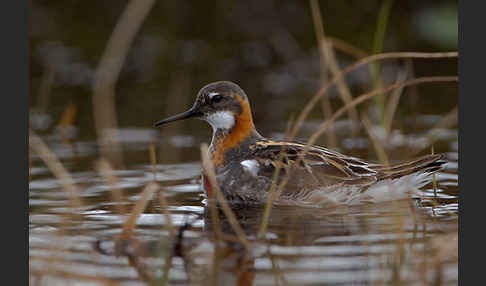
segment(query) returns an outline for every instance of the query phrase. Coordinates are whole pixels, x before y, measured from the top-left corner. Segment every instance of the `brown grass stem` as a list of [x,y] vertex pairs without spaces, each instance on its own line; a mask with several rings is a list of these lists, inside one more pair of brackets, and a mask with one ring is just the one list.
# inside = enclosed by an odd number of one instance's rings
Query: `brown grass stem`
[[421,152],[425,149],[432,145],[438,138],[441,129],[444,129],[449,128],[455,125],[457,125],[458,119],[458,106],[456,105],[455,107],[434,126],[428,132],[425,137],[427,140],[427,144],[416,150],[412,155],[414,156]]
[[39,155],[42,160],[47,166],[62,185],[64,190],[68,195],[71,204],[74,210],[79,209],[82,205],[82,201],[80,197],[79,191],[71,175],[65,168],[54,153],[49,148],[39,136],[35,134],[33,130],[29,130],[29,146]]
[[302,125],[309,114],[320,98],[325,95],[330,88],[341,78],[352,71],[365,64],[379,60],[393,59],[406,58],[422,58],[426,59],[441,58],[451,58],[459,56],[457,52],[430,53],[412,52],[394,52],[390,53],[385,53],[373,55],[367,57],[362,59],[347,67],[338,74],[334,76],[331,80],[322,86],[319,90],[309,101],[301,112],[297,118],[296,122],[290,134],[289,133],[289,138],[295,138]]
[[283,158],[283,154],[284,150],[279,154],[279,158],[277,167],[274,172],[272,179],[272,183],[270,189],[268,193],[267,201],[265,207],[263,216],[261,224],[257,235],[257,239],[262,239],[266,231],[272,207],[273,207],[273,203],[277,196],[277,184],[281,169],[281,163]]
[[347,54],[357,59],[363,58],[369,55],[369,53],[341,39],[327,35],[326,38],[328,42],[330,42],[335,49]]
[[[170,254],[172,253],[168,253],[168,254],[165,261],[164,269],[164,273],[161,281],[162,283],[158,285],[168,285],[169,281],[169,278],[170,270],[172,266],[173,255]],[[189,276],[189,273],[188,274]]]
[[167,228],[169,232],[170,235],[172,236],[176,235],[176,230],[173,224],[171,215],[168,206],[168,202],[163,193],[162,188],[160,188],[158,192],[158,197],[160,205],[160,207],[164,215],[166,222]]
[[110,37],[95,74],[93,100],[93,112],[96,130],[101,153],[103,157],[107,158],[117,169],[123,167],[123,158],[121,146],[117,138],[117,117],[115,103],[115,86],[120,72],[130,47],[143,21],[155,2],[155,0],[131,0],[120,17]]
[[129,254],[128,259],[129,265],[133,267],[137,273],[140,279],[149,285],[155,285],[153,279],[149,273],[147,272],[147,268],[144,264],[140,262],[136,256],[130,255]]
[[132,237],[133,231],[135,229],[136,221],[140,215],[145,209],[149,201],[153,196],[156,191],[160,189],[160,187],[156,182],[151,182],[147,184],[141,194],[141,198],[136,202],[135,206],[134,206],[130,215],[125,222],[123,226],[123,229],[119,237],[123,239],[127,239]]
[[[212,190],[217,200],[221,205],[223,212],[227,217],[229,222],[240,241],[245,247],[247,250],[251,250],[251,245],[246,236],[246,235],[237,220],[236,217],[229,206],[227,201],[222,192],[217,182],[213,163],[209,157],[209,152],[207,144],[203,143],[201,146],[201,153],[203,169],[206,175],[210,182]],[[214,201],[210,203],[215,203]]]
[[[432,181],[434,193],[434,200],[438,199],[437,198],[437,184],[436,175],[434,172],[432,175]],[[431,153],[433,156],[434,152],[434,146],[432,143],[431,149]]]
[[[340,69],[331,44],[326,40],[323,24],[322,17],[320,10],[319,4],[317,0],[310,0],[310,4],[311,8],[314,27],[318,41],[321,53],[321,57],[323,58],[324,62],[328,66],[331,73],[335,76],[341,73],[341,69]],[[352,101],[352,96],[348,86],[346,84],[342,77],[337,79],[336,83],[339,94],[344,103],[347,104]],[[354,108],[350,108],[348,112],[349,117],[352,122],[352,130],[353,136],[357,136],[359,129],[359,118],[357,110]],[[321,59],[321,67],[323,61]]]
[[100,174],[104,177],[107,182],[111,187],[111,191],[109,192],[111,196],[115,203],[115,208],[117,213],[121,215],[126,214],[127,210],[123,204],[123,200],[124,201],[122,192],[117,186],[119,181],[117,177],[114,175],[114,171],[110,163],[106,160],[102,158],[97,164],[97,169]]
[[386,87],[371,91],[371,92],[363,94],[354,99],[351,103],[346,105],[342,107],[334,113],[333,117],[323,123],[318,127],[316,132],[312,135],[308,141],[307,145],[312,145],[327,129],[336,119],[343,115],[346,110],[363,102],[370,99],[379,94],[384,94],[388,92],[397,88],[410,86],[424,83],[441,82],[458,82],[458,76],[436,76],[434,77],[424,77],[412,79],[404,82],[398,83],[393,84]]
[[[392,127],[393,119],[399,103],[399,101],[403,91],[403,86],[402,88],[398,88],[394,90],[387,103],[385,109],[383,117],[384,127],[386,131],[386,133],[388,136],[391,132]],[[408,76],[408,72],[407,71],[403,71],[398,74],[396,81],[396,83],[404,82],[406,80]],[[408,66],[410,65],[409,63]]]
[[[288,181],[289,176],[284,176],[282,181],[277,188],[277,184],[280,173],[282,167],[283,161],[285,154],[285,147],[284,145],[281,151],[280,150],[279,156],[277,161],[278,163],[277,167],[274,172],[272,179],[272,183],[270,189],[268,193],[267,201],[265,206],[264,213],[257,237],[257,239],[262,239],[265,234],[267,229],[270,216],[271,210],[273,206],[273,202],[280,196],[281,192]],[[288,134],[291,127],[290,120],[288,126],[287,124],[286,134]]]
[[361,116],[361,120],[370,139],[372,143],[378,158],[381,163],[388,166],[389,165],[389,161],[388,156],[385,150],[385,149],[381,143],[379,138],[375,135],[373,129],[372,124],[367,115],[363,112]]
[[[160,188],[157,195],[159,200],[161,211],[163,212],[166,222],[167,228],[169,232],[170,235],[172,236],[176,235],[176,231],[174,225],[173,227],[172,218],[169,209],[169,205],[162,188]],[[156,173],[157,175],[156,166],[156,153],[154,144],[151,142],[149,145],[149,155],[152,168],[153,178],[153,182],[156,182]]]
[[149,156],[152,168],[153,177],[153,181],[156,181],[157,168],[156,167],[156,156],[155,147],[153,143],[151,141],[149,144]]
[[[273,202],[278,198],[279,198],[282,191],[285,186],[290,178],[290,175],[284,176],[282,180],[278,186],[276,184],[281,167],[279,165],[275,171],[268,197],[265,208],[264,213],[257,237],[258,239],[262,239],[267,229],[270,216],[271,210],[273,206]],[[283,161],[280,159],[280,163]]]

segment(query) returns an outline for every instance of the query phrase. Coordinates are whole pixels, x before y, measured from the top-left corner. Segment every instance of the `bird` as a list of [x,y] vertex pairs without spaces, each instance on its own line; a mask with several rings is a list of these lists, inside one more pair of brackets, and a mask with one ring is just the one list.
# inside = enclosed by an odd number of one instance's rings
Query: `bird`
[[[278,195],[275,200],[275,204],[315,206],[331,204],[356,204],[402,198],[430,182],[432,174],[442,169],[446,163],[444,154],[431,154],[396,164],[388,165],[373,163],[316,145],[309,145],[298,141],[284,140],[273,140],[260,135],[255,127],[248,97],[242,88],[235,83],[228,81],[218,81],[206,85],[200,89],[193,105],[189,110],[156,122],[154,128],[172,122],[192,118],[204,120],[212,126],[212,137],[208,152],[214,168],[218,185],[226,199],[231,202],[249,204],[263,204],[268,200],[272,185],[279,186]],[[213,190],[203,169],[201,185],[207,196]]]

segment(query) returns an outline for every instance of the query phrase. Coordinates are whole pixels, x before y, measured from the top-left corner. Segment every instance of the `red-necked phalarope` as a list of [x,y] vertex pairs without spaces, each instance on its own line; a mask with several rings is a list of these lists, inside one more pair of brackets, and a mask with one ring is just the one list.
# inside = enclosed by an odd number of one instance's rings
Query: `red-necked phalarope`
[[[223,81],[206,85],[199,92],[192,108],[185,112],[157,122],[156,126],[183,119],[198,118],[207,121],[213,127],[213,135],[209,150],[215,169],[218,183],[226,198],[233,201],[260,203],[266,201],[276,167],[280,166],[280,180],[286,176],[288,180],[277,201],[283,203],[299,203],[314,204],[330,201],[345,203],[370,200],[375,201],[394,194],[406,194],[412,188],[416,189],[430,182],[430,174],[439,170],[445,162],[442,154],[424,156],[404,163],[388,166],[366,162],[360,159],[344,155],[323,147],[312,145],[305,153],[306,144],[288,141],[275,141],[262,137],[255,128],[247,95],[239,86],[231,82]],[[211,189],[203,175],[203,188],[210,193]]]

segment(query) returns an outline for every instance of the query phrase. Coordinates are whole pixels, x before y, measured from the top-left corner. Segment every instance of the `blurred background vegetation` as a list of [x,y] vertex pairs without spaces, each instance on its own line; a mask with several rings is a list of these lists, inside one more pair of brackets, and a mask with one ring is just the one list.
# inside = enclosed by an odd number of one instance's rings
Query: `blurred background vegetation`
[[[252,1],[156,1],[142,25],[131,45],[115,86],[115,100],[119,128],[150,128],[156,120],[184,110],[192,104],[198,90],[207,83],[219,80],[229,80],[238,83],[249,95],[257,127],[265,135],[275,131],[283,132],[289,119],[296,116],[322,84],[319,51],[309,1]],[[30,61],[31,87],[31,127],[39,133],[51,133],[62,120],[63,114],[71,104],[75,105],[75,135],[78,140],[89,140],[95,137],[92,102],[94,75],[111,34],[128,1],[51,1],[31,1]],[[402,51],[436,52],[457,50],[457,1],[319,1],[325,34],[333,45],[341,69],[367,55],[374,53],[379,13],[385,2],[389,2],[389,16],[383,31],[382,52]],[[457,104],[457,88],[449,84],[427,84],[406,89],[404,93],[414,93],[401,103],[396,116],[413,113],[426,114],[445,114]],[[457,58],[432,60],[413,60],[414,76],[457,75]],[[368,67],[364,66],[345,78],[354,97],[373,88]],[[209,134],[209,127],[199,121],[189,121],[163,129],[165,134],[182,133]],[[382,81],[388,84],[394,82],[399,71],[404,69],[406,60],[384,61],[380,65]],[[334,111],[341,105],[337,90],[332,90],[329,95]],[[310,118],[322,118],[321,108],[314,108]],[[393,122],[397,128],[406,129],[408,125],[398,120]]]

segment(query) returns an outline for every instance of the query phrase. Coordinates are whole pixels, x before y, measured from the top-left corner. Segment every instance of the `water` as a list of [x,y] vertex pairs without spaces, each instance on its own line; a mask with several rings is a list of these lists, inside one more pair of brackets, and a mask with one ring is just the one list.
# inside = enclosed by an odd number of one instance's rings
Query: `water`
[[[252,245],[248,252],[238,241],[224,215],[219,216],[221,229],[228,239],[218,246],[222,251],[217,274],[212,273],[215,252],[214,227],[199,181],[200,165],[195,151],[194,160],[172,164],[157,164],[156,179],[168,201],[173,225],[177,227],[186,226],[181,239],[170,241],[166,218],[162,214],[159,200],[155,196],[137,221],[132,244],[118,256],[114,255],[115,241],[145,185],[153,180],[153,172],[148,155],[151,130],[126,130],[121,133],[131,134],[131,142],[124,142],[127,158],[139,158],[122,170],[113,172],[119,182],[113,187],[93,168],[96,157],[96,142],[78,142],[75,154],[70,146],[57,141],[55,136],[45,138],[53,150],[71,171],[75,182],[80,187],[83,205],[78,215],[73,217],[68,197],[62,187],[35,154],[29,187],[29,261],[31,282],[40,281],[42,285],[60,285],[68,282],[83,285],[115,283],[121,285],[144,285],[144,272],[154,279],[163,280],[167,258],[175,243],[181,244],[182,254],[172,257],[168,279],[171,285],[204,284],[217,275],[220,285],[277,285],[372,285],[404,282],[408,285],[419,285],[440,281],[444,285],[457,285],[457,225],[458,195],[457,158],[457,138],[444,136],[436,145],[450,145],[447,155],[448,163],[444,171],[436,175],[438,187],[435,193],[430,183],[414,200],[403,200],[349,207],[345,206],[329,208],[273,207],[264,241],[255,240],[263,214],[263,207],[232,208]],[[197,144],[205,139],[187,135],[177,135],[167,141],[186,141],[186,145],[177,149],[198,149]],[[112,195],[115,187],[123,192],[123,201],[117,204],[126,207],[128,212],[122,215],[118,214]],[[129,261],[124,251],[137,258],[139,270]],[[403,142],[411,142],[417,134],[402,134]],[[362,142],[365,138],[346,139],[350,141]],[[403,143],[393,148],[403,148]],[[353,148],[345,151],[352,154]]]

